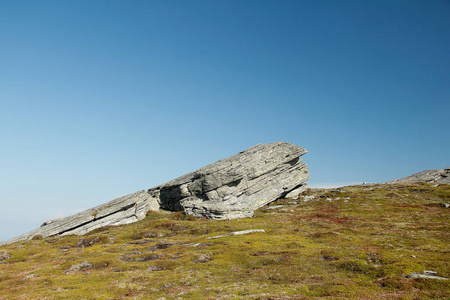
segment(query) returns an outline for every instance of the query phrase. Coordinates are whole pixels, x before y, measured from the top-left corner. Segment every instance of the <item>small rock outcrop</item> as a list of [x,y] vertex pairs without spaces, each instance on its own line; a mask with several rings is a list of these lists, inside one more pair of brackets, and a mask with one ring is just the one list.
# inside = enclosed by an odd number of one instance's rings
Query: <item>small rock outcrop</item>
[[411,272],[411,275],[402,275],[403,277],[408,278],[423,278],[432,279],[445,280],[449,280],[449,278],[444,277],[436,275],[438,274],[438,273],[434,271],[428,271],[426,270],[421,273],[417,272]]
[[398,179],[387,182],[387,184],[406,183],[424,182],[431,184],[450,184],[450,167],[443,169],[427,170],[423,171]]
[[5,250],[0,250],[0,261],[2,260],[6,260],[10,258],[10,254]]
[[158,211],[160,208],[172,211],[184,211],[186,215],[201,216],[213,219],[227,219],[251,217],[256,209],[280,198],[288,196],[297,197],[306,187],[305,181],[309,179],[309,173],[306,165],[299,157],[307,152],[304,148],[288,143],[278,142],[267,144],[260,144],[227,158],[218,161],[214,163],[148,190],[144,190],[118,198],[109,202],[74,215],[45,222],[41,227],[0,244],[8,243],[35,238],[44,238],[52,236],[73,234],[81,235],[100,227],[132,223],[144,219],[148,210]]
[[242,235],[257,232],[261,232],[265,233],[266,231],[263,229],[252,229],[250,230],[246,230],[233,232],[221,235],[210,237],[206,238],[209,239],[215,239],[231,235]]
[[79,264],[75,265],[72,265],[68,270],[67,268],[64,272],[64,274],[70,274],[75,272],[82,271],[86,270],[92,267],[92,264],[86,261],[84,261]]

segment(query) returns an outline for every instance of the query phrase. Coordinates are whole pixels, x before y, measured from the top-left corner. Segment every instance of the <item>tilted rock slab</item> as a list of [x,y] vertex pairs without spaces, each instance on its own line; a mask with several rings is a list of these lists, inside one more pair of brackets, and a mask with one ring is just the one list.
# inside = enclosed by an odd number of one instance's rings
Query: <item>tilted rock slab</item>
[[227,219],[251,217],[256,209],[282,197],[289,196],[295,197],[307,187],[305,181],[309,179],[309,173],[306,165],[299,157],[307,152],[304,148],[288,143],[279,142],[267,144],[259,144],[235,155],[221,160],[146,191],[144,190],[124,196],[101,205],[81,212],[74,215],[45,222],[41,227],[0,244],[8,243],[40,237],[44,238],[52,236],[73,234],[81,235],[100,227],[132,223],[145,218],[147,211],[152,210],[157,212],[160,208],[172,211],[183,211],[188,215],[201,216],[213,219]]
[[59,235],[70,235],[68,234],[82,235],[100,227],[127,224],[131,223],[144,219],[148,210],[158,210],[159,206],[152,205],[148,201],[150,195],[144,190],[138,192],[118,198],[107,203],[81,212],[71,216],[51,220],[43,223],[41,227],[2,243],[0,245],[11,243],[23,240],[27,240],[40,237],[44,238]]
[[148,191],[151,197],[160,204],[161,208],[173,211],[179,211],[183,210],[187,215],[202,216],[212,219],[229,219],[253,216],[254,210],[286,195],[295,189],[300,193],[306,180],[310,178],[306,164],[299,157],[307,152],[304,148],[288,143],[279,142],[268,144],[260,144],[227,158],[218,161],[212,164],[151,189]]

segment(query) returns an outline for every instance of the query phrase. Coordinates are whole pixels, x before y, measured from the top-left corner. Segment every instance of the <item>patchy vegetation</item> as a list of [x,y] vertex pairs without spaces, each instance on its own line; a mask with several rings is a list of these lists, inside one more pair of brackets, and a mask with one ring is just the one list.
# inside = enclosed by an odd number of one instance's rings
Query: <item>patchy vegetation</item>
[[[339,299],[450,299],[450,280],[409,277],[413,272],[434,271],[441,277],[450,278],[450,230],[449,209],[440,205],[450,200],[450,185],[432,186],[425,184],[403,185],[354,186],[331,190],[310,190],[298,200],[282,199],[257,211],[254,218],[226,221],[214,221],[186,216],[180,213],[149,212],[146,219],[137,223],[115,227],[100,228],[84,236],[67,236],[25,241],[0,247],[0,299],[255,299],[305,299],[316,298]],[[254,232],[243,235],[226,235],[231,232],[262,228],[266,232]],[[225,235],[217,239],[206,238]]]

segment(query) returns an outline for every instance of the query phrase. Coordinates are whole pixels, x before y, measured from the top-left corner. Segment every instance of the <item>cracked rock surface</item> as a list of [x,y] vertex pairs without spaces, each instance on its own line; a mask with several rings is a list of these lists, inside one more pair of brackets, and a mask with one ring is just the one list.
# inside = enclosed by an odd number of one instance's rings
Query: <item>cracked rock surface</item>
[[38,228],[29,232],[9,240],[3,243],[12,243],[17,241],[26,240],[38,237],[44,238],[57,235],[65,235],[72,234],[81,235],[98,228],[111,225],[118,225],[132,223],[145,218],[147,210],[157,210],[158,206],[153,206],[147,201],[149,197],[148,193],[144,190],[121,197],[101,205],[81,212],[71,216],[56,219],[45,222]]
[[253,216],[254,210],[271,202],[287,195],[292,191],[298,191],[297,196],[305,187],[305,182],[309,177],[308,167],[299,157],[307,152],[304,148],[288,143],[278,142],[267,144],[259,144],[235,155],[226,158],[153,188],[148,191],[151,197],[160,204],[161,208],[174,211],[183,211],[189,215],[206,217],[212,219],[228,219],[248,217]]
[[81,235],[101,227],[131,223],[144,219],[148,210],[158,211],[160,208],[172,211],[184,211],[186,215],[201,216],[213,219],[227,219],[251,217],[256,209],[282,197],[295,197],[306,188],[306,182],[309,178],[308,168],[300,157],[307,152],[304,148],[286,142],[278,142],[267,144],[260,144],[234,155],[150,189],[136,192],[116,199],[109,202],[70,216],[44,222],[41,227],[0,244],[8,243],[40,237],[44,238],[52,236],[72,234]]

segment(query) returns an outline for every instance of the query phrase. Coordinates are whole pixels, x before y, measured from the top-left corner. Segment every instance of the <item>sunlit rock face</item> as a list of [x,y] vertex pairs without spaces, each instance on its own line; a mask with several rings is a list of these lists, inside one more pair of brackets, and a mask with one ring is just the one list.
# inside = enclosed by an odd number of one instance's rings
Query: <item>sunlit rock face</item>
[[227,158],[218,161],[214,163],[149,190],[150,196],[158,202],[162,208],[174,211],[183,211],[189,215],[206,217],[212,219],[229,219],[253,216],[254,210],[286,195],[294,195],[300,193],[306,186],[305,182],[309,177],[308,167],[299,157],[307,152],[304,148],[288,143],[279,142],[267,144],[260,144]]

